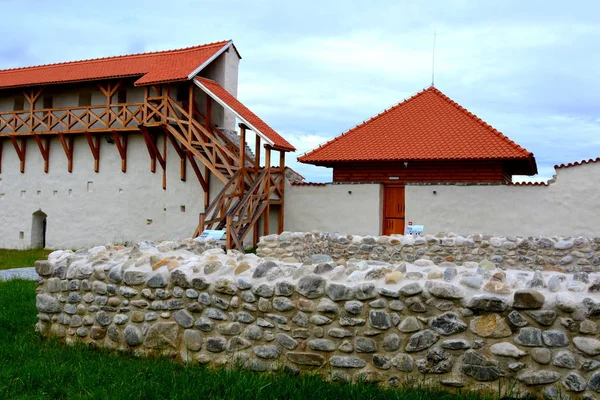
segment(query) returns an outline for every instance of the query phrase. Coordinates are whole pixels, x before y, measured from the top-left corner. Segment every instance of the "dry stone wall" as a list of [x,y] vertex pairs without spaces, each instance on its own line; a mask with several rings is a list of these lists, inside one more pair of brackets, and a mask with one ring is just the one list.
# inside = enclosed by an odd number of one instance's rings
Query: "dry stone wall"
[[416,236],[409,235],[371,236],[346,235],[335,233],[306,232],[285,232],[281,234],[262,237],[256,254],[266,257],[286,258],[291,257],[301,260],[307,259],[313,254],[328,254],[336,260],[347,260],[351,258],[378,260],[394,263],[405,262],[411,263],[420,260],[430,260],[437,264],[445,262],[478,262],[486,260],[501,269],[521,269],[528,270],[557,269],[565,272],[596,271],[600,266],[600,237],[495,237],[481,234],[466,236],[447,234]]
[[[492,260],[466,261],[455,252],[453,262],[445,255],[439,264],[427,258],[427,250],[418,260],[365,260],[363,255],[372,253],[380,238],[374,238],[373,248],[358,256],[336,246],[306,246],[303,253],[278,252],[296,245],[287,234],[262,239],[260,250],[275,249],[268,254],[280,254],[281,259],[221,250],[215,243],[190,240],[179,242],[143,243],[130,247],[100,247],[75,252],[57,251],[35,265],[40,278],[36,298],[38,313],[37,330],[43,335],[61,338],[68,343],[78,342],[145,355],[166,355],[184,362],[247,368],[258,371],[318,372],[333,380],[352,381],[364,380],[394,386],[411,379],[473,390],[514,387],[523,394],[593,399],[600,391],[600,343],[598,321],[600,315],[599,274],[594,271],[570,273],[556,267],[538,271],[500,270]],[[586,248],[574,239],[570,252]],[[596,242],[585,238],[586,247]],[[294,233],[301,241],[307,237]]]

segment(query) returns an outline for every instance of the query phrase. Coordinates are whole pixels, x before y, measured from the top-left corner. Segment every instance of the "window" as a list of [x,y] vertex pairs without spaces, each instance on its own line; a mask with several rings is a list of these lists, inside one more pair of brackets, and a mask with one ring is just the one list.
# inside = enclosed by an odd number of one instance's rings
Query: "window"
[[91,92],[87,91],[86,91],[79,93],[79,98],[78,105],[81,106],[91,106]]
[[127,103],[127,93],[126,89],[119,89],[117,95],[117,101],[119,104],[126,103]]
[[14,99],[13,110],[16,111],[24,110],[24,96],[16,96]]
[[53,106],[53,97],[51,96],[44,96],[43,99],[43,108],[45,109],[52,108]]

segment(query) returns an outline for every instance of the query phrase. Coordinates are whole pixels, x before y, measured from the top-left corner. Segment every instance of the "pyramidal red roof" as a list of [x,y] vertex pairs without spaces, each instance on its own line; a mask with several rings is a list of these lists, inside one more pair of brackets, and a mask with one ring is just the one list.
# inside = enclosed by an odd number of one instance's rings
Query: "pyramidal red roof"
[[255,114],[226,90],[216,82],[205,78],[194,78],[201,85],[199,86],[216,100],[222,103],[223,106],[228,108],[253,129],[264,135],[269,140],[276,149],[288,151],[296,151],[295,147],[286,140]]
[[222,41],[209,44],[174,50],[126,55],[29,67],[0,70],[0,89],[5,88],[42,85],[128,77],[140,77],[134,85],[145,85],[175,81],[186,80],[192,73],[196,73],[203,67],[232,45],[232,41]]
[[350,162],[424,160],[482,160],[486,159],[527,160],[532,166],[532,174],[536,173],[535,161],[532,154],[462,107],[432,86],[404,101],[298,158],[299,162],[321,165],[329,165]]

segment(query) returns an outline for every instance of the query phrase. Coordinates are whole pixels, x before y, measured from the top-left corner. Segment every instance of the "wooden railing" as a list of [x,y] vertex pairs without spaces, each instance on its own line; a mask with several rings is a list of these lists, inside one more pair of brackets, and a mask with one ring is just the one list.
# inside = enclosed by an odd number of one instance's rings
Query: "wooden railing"
[[[189,101],[178,102],[170,96],[168,87],[154,86],[145,89],[144,101],[113,104],[111,100],[122,83],[98,85],[106,97],[106,104],[99,105],[36,109],[35,104],[41,92],[31,93],[25,96],[29,103],[29,110],[0,112],[0,138],[10,136],[16,144],[15,136],[34,136],[38,144],[42,143],[38,135],[58,133],[66,153],[71,154],[69,172],[72,164],[72,149],[65,145],[63,134],[86,134],[96,161],[96,171],[98,171],[99,156],[98,145],[94,145],[90,133],[109,132],[119,140],[117,132],[142,130],[151,157],[166,165],[164,158],[156,147],[149,127],[159,127],[179,143],[178,152],[184,163],[186,156],[196,158],[225,185],[213,202],[204,201],[208,206],[202,214],[194,236],[198,235],[205,229],[226,229],[228,247],[236,247],[243,251],[243,240],[265,210],[268,218],[270,204],[283,204],[283,171],[277,168],[260,166],[260,156],[251,157],[246,153],[245,126],[241,127],[240,143],[236,143],[214,126],[206,115],[210,115],[210,107],[205,115],[196,109],[193,99],[193,85],[190,86]],[[208,194],[208,184],[199,178],[204,189]],[[126,152],[120,148],[121,156],[125,163]],[[257,137],[256,148],[259,153],[260,139]],[[265,159],[270,163],[270,149]],[[163,188],[166,187],[166,178],[163,174]],[[22,165],[24,161],[24,144],[22,152]],[[268,220],[264,229],[268,231]],[[41,151],[47,149],[40,145]]]
[[239,251],[244,251],[243,241],[250,230],[256,223],[269,203],[270,197],[269,182],[271,178],[268,168],[265,168],[259,175],[255,182],[233,208],[227,213],[226,220],[226,232],[227,248],[231,248],[236,247]]
[[39,109],[24,111],[0,112],[0,134],[15,135],[48,134],[60,132],[78,133],[98,131],[106,131],[118,129],[138,129],[138,126],[144,123],[143,113],[144,109],[144,102],[138,103],[112,104],[108,107],[105,105]]

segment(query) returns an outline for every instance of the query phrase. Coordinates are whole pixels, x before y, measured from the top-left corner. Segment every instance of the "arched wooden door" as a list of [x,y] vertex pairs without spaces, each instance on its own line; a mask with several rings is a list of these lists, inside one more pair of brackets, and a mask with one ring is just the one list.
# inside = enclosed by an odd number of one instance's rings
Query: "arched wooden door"
[[382,233],[383,235],[398,234],[404,234],[405,230],[405,187],[402,185],[392,186],[386,185],[384,188],[384,195]]

